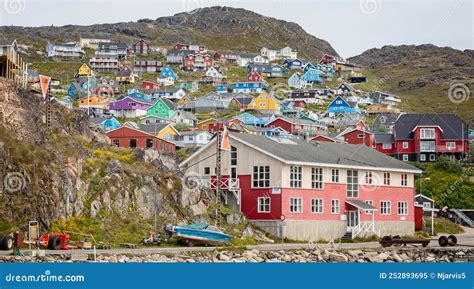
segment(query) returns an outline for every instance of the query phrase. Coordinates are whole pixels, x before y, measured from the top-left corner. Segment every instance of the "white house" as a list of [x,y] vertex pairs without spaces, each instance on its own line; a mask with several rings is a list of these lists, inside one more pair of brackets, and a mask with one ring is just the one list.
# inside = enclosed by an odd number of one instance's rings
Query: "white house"
[[271,61],[282,59],[286,58],[293,59],[297,58],[297,52],[292,49],[293,48],[286,46],[288,47],[278,48],[266,47],[262,47],[260,51],[261,56],[265,56],[266,57]]
[[177,141],[176,145],[180,147],[191,146],[195,146],[200,147],[204,146],[209,143],[213,135],[207,131],[193,130],[191,131],[184,131],[180,132],[180,136],[178,141]]
[[269,60],[268,57],[259,55],[258,55],[254,57],[252,61],[253,64],[257,64],[262,65],[269,64]]
[[207,77],[218,78],[222,79],[223,78],[223,74],[220,72],[214,67],[211,67],[206,71],[206,75]]

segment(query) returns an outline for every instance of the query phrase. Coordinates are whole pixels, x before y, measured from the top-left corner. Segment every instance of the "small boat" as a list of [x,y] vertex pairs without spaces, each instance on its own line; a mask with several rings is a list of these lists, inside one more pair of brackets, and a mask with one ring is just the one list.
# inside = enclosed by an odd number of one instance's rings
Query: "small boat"
[[218,227],[202,223],[197,223],[184,226],[174,226],[169,224],[165,226],[165,232],[181,241],[190,246],[195,244],[214,245],[220,245],[225,243],[231,240],[232,236],[226,234],[221,231]]

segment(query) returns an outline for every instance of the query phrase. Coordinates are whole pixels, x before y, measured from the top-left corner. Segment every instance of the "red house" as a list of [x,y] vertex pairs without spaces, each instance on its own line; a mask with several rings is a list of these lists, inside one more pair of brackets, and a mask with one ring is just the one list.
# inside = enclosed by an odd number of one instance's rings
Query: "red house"
[[200,53],[206,52],[207,51],[205,47],[201,45],[191,44],[187,44],[177,43],[174,48],[176,50],[187,50],[194,51]]
[[291,134],[300,135],[307,136],[305,135],[312,136],[316,135],[321,132],[326,130],[326,127],[322,126],[311,121],[304,120],[300,119],[291,119],[282,117],[278,117],[266,125],[268,127],[280,127]]
[[247,76],[247,81],[250,82],[260,82],[264,80],[263,76],[256,71],[251,71]]
[[141,39],[139,41],[133,44],[133,50],[136,55],[144,55],[148,54],[149,50],[149,45],[145,40]]
[[119,147],[126,148],[132,148],[152,149],[157,150],[163,152],[175,153],[176,149],[176,145],[173,143],[155,136],[136,129],[129,127],[123,126],[119,128],[108,132],[105,134],[111,139],[112,145]]
[[183,57],[183,60],[182,69],[188,71],[205,70],[213,66],[213,60],[210,54],[194,53],[196,54],[188,54]]
[[155,89],[159,89],[160,87],[160,86],[152,82],[148,81],[143,81],[142,85],[142,89],[146,91],[151,91]]
[[365,130],[348,128],[340,134],[338,135],[342,137],[343,137],[345,142],[351,144],[363,144],[370,147],[375,147],[375,143],[374,134],[371,132]]
[[340,143],[344,143],[344,142],[336,138],[325,135],[317,135],[310,139],[311,141],[322,142]]
[[385,154],[393,156],[395,153],[396,149],[393,134],[389,133],[374,133],[375,149]]
[[327,54],[325,54],[321,59],[319,63],[322,64],[328,64],[335,63],[336,61],[336,60],[335,56]]

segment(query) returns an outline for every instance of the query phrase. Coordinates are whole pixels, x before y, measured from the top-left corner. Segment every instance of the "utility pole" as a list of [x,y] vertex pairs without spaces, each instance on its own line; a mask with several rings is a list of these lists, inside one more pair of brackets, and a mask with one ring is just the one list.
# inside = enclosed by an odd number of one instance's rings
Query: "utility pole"
[[220,225],[219,224],[220,203],[220,198],[221,178],[221,151],[222,153],[221,146],[221,135],[220,131],[217,131],[216,135],[217,139],[216,145],[217,144],[216,165],[216,226]]
[[51,126],[51,108],[50,99],[49,88],[48,91],[46,95],[46,124],[47,128],[50,128]]

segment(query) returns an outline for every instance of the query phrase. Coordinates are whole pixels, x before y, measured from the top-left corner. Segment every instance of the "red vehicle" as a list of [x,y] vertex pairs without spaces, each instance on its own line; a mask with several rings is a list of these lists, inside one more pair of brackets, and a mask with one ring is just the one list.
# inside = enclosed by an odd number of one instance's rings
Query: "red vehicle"
[[70,249],[67,244],[68,244],[70,238],[70,234],[59,233],[55,233],[57,234],[45,234],[40,236],[39,240],[39,244],[44,247],[48,248],[50,250],[68,250]]

